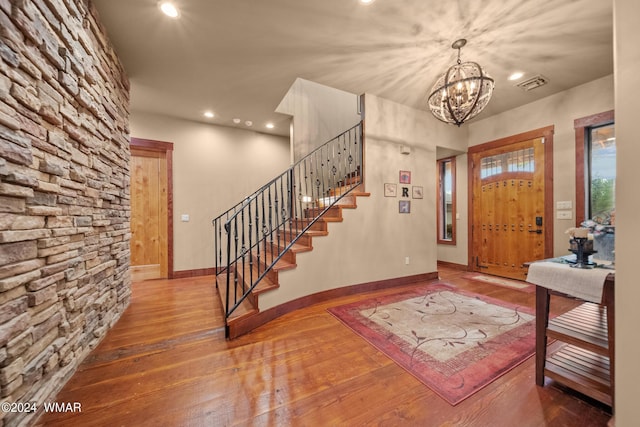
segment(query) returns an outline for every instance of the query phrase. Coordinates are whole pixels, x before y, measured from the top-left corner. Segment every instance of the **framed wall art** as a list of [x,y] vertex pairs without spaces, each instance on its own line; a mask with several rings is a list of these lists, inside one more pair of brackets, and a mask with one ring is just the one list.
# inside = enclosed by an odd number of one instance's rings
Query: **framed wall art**
[[411,202],[408,200],[402,200],[400,201],[399,202],[399,213],[404,214],[409,214],[410,212],[411,206]]
[[396,197],[397,195],[397,185],[394,183],[384,183],[384,196],[387,197]]
[[412,189],[412,198],[415,199],[422,199],[423,197],[423,187],[421,186],[413,186]]
[[399,182],[402,184],[410,184],[411,182],[411,172],[409,171],[405,171],[401,170],[399,173]]

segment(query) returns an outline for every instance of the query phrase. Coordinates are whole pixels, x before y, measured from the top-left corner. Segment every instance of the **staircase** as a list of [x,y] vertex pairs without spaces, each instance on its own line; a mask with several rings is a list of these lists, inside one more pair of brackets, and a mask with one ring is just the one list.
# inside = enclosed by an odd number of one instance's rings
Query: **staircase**
[[215,233],[216,283],[225,313],[226,336],[231,339],[248,332],[268,320],[260,316],[259,297],[262,293],[276,290],[279,286],[279,273],[297,267],[297,254],[312,251],[314,238],[328,236],[330,222],[342,222],[342,209],[356,209],[356,197],[369,195],[363,191],[362,172],[363,168],[362,122],[319,147],[280,175],[212,221]]

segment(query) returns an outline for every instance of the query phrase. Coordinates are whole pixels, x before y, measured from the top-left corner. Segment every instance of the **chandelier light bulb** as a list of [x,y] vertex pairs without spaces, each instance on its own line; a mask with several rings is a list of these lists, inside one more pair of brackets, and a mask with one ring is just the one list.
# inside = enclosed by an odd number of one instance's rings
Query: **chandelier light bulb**
[[168,1],[162,1],[159,3],[159,7],[163,13],[169,17],[174,18],[178,18],[179,16],[179,12],[176,6],[172,3]]

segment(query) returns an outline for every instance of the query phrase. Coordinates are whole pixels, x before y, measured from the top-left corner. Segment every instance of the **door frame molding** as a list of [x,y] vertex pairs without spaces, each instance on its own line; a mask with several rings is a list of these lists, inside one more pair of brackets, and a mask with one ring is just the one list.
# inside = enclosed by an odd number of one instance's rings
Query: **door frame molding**
[[173,257],[173,181],[172,157],[173,151],[173,143],[169,142],[144,139],[132,137],[130,139],[130,148],[135,148],[164,153],[166,158],[167,176],[167,265],[167,272],[169,280],[174,278]]
[[553,147],[554,125],[544,127],[469,147],[467,155],[468,165],[468,236],[468,270],[474,271],[473,257],[474,237],[472,228],[474,207],[473,202],[473,182],[474,176],[473,159],[473,155],[481,152],[498,148],[508,145],[533,139],[540,138],[544,138],[544,143],[545,147],[544,154],[545,168],[544,172],[545,188],[544,201],[545,199],[544,213],[547,225],[544,228],[545,245],[544,250],[545,258],[551,258],[553,255],[553,243],[554,229],[553,206]]

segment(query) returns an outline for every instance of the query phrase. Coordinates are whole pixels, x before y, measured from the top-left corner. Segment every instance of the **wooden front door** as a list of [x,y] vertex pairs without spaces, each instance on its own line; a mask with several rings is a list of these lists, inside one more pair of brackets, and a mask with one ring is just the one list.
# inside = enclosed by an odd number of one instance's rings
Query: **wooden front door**
[[160,150],[150,147],[135,146],[132,138],[130,171],[131,175],[130,185],[131,201],[131,264],[132,280],[136,281],[161,278],[170,278],[172,275],[169,249],[171,240],[169,223],[170,219],[169,205],[170,195],[169,167],[170,161],[167,157],[168,151]]
[[487,149],[470,155],[472,174],[472,254],[471,261],[473,270],[499,276],[523,280],[527,277],[524,263],[551,256],[547,250],[552,246],[545,241],[552,238],[552,218],[547,215],[546,203],[545,171],[550,169],[545,168],[545,137],[539,137]]

